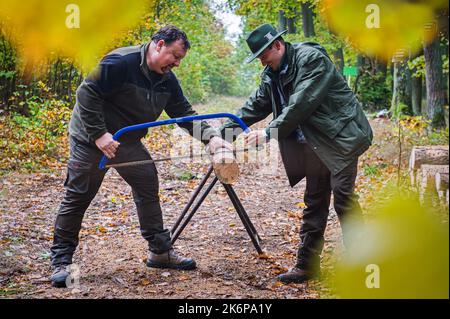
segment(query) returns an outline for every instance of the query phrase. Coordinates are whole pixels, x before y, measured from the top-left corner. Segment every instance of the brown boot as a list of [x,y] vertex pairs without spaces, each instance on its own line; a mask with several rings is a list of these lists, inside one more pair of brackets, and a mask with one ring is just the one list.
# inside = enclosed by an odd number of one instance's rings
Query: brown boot
[[172,249],[164,253],[160,254],[156,254],[151,251],[147,262],[147,266],[154,268],[166,268],[184,270],[192,270],[196,268],[196,263],[193,259],[184,257],[178,254]]
[[282,282],[286,284],[293,283],[302,283],[318,276],[318,272],[309,271],[295,267],[294,267],[287,272],[278,276],[277,279]]

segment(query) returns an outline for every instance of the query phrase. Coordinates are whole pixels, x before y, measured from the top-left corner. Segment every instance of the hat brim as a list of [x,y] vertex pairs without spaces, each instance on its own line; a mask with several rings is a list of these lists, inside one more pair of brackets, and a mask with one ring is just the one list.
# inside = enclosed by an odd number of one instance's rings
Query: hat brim
[[246,59],[246,63],[250,63],[251,62],[256,58],[271,44],[279,37],[288,31],[289,30],[285,30],[280,32],[276,35],[267,43],[259,50]]

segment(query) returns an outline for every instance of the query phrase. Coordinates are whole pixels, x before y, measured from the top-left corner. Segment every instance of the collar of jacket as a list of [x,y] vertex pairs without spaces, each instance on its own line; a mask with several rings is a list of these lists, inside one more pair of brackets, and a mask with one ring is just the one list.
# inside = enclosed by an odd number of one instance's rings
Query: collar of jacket
[[[149,48],[150,44],[150,42],[143,45],[141,45],[140,54],[141,52],[141,57],[140,68],[142,72],[145,76],[150,82],[151,84],[150,72],[150,68],[149,70],[146,58],[146,54]],[[165,81],[169,79],[170,76],[169,73],[164,73],[162,76],[161,80],[155,84],[154,85],[154,86]]]
[[[289,42],[285,42],[286,48],[286,53],[287,57],[288,65],[286,72],[281,72],[280,75],[280,79],[283,87],[284,86],[286,85],[294,79],[296,66],[295,59],[295,52],[294,48]],[[270,78],[271,71],[270,67],[266,66],[261,76],[262,77],[262,81],[268,83],[269,85],[272,81],[271,76]]]

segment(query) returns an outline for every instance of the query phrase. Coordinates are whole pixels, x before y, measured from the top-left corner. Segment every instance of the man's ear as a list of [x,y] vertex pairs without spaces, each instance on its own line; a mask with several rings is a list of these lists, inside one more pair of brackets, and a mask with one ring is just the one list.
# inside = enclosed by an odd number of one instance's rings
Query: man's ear
[[156,44],[156,51],[159,52],[160,52],[161,48],[165,45],[165,41],[161,39],[162,40],[159,40]]
[[279,51],[281,48],[282,44],[280,40],[275,40],[274,44],[277,50]]

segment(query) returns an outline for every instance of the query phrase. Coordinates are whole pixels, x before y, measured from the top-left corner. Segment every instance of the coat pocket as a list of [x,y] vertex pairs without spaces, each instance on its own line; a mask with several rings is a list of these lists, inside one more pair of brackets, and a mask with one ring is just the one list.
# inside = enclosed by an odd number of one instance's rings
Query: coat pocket
[[337,149],[342,155],[350,155],[360,149],[362,145],[366,143],[368,139],[366,135],[359,127],[355,120],[351,120],[341,129],[334,138],[334,142]]
[[329,139],[334,139],[337,135],[343,128],[352,118],[336,118],[336,116],[331,114],[326,114],[318,111],[314,113],[315,114],[308,119],[308,124],[314,126],[318,130],[324,133]]

